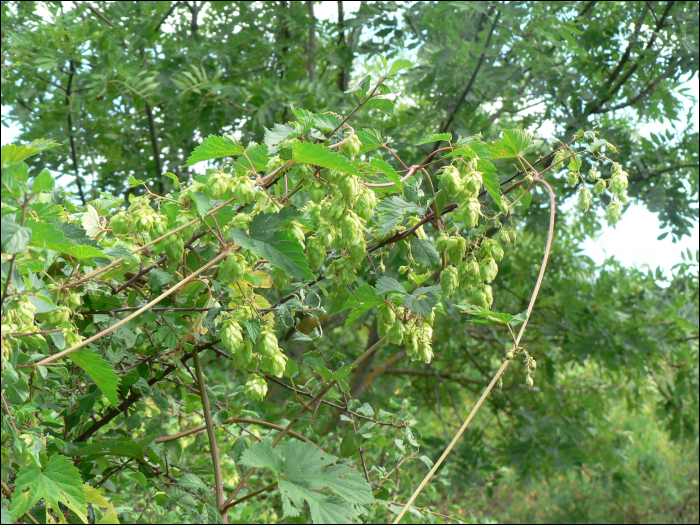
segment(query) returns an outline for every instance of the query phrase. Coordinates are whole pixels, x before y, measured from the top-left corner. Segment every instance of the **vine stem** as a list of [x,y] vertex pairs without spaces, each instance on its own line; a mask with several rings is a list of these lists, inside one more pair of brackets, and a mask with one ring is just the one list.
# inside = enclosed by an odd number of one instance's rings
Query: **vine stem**
[[[218,508],[222,507],[224,500],[224,495],[223,482],[219,452],[215,434],[215,427],[212,418],[211,409],[202,370],[201,362],[199,357],[199,353],[195,351],[193,354],[193,364],[195,369],[195,373],[199,389],[209,442],[212,457],[212,461],[216,488],[216,499]],[[224,523],[227,523],[226,517],[222,515]],[[202,314],[199,314],[200,321]]]
[[[339,381],[334,380],[329,383],[308,403],[299,411],[296,418],[292,419],[282,432],[277,437],[272,443],[272,447],[277,446],[298,420],[298,416],[303,414],[310,410],[318,404],[328,391],[330,391]],[[221,508],[221,512],[224,513],[230,508],[236,505],[245,498],[233,501],[236,496],[245,485],[250,478],[257,469],[253,467],[239,483]],[[380,339],[353,362],[350,366],[354,367],[358,365],[362,362],[382,345],[386,339],[386,335]]]
[[[465,421],[441,456],[414,492],[393,523],[398,524],[448,455],[466,430],[469,424],[494,386],[509,364],[511,360],[505,360],[473,408]],[[550,185],[544,179],[536,178],[534,182],[544,185],[548,191],[550,199],[550,221],[547,242],[538,277],[529,303],[525,320],[522,324],[512,349],[517,348],[522,337],[531,314],[541,286],[550,252],[553,239],[556,208],[555,195]]]
[[151,308],[153,306],[172,294],[194,279],[200,274],[208,269],[217,263],[226,256],[233,246],[232,244],[221,253],[199,269],[144,306],[125,318],[95,335],[59,353],[46,358],[32,365],[24,365],[27,366],[44,366],[69,354],[97,340],[120,327]]

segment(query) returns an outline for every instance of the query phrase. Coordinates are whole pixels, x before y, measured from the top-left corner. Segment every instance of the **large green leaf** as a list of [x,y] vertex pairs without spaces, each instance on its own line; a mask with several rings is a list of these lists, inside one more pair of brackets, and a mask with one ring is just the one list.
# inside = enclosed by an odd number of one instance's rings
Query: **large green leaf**
[[287,231],[277,231],[273,238],[267,241],[251,238],[242,230],[232,229],[230,233],[231,238],[245,248],[268,260],[272,265],[284,270],[286,274],[299,280],[305,281],[314,279],[314,275],[309,267],[301,244]]
[[382,159],[378,156],[373,156],[370,160],[369,164],[376,169],[385,175],[401,189],[403,188],[403,183],[401,182],[401,178],[393,167],[387,162]]
[[20,469],[15,482],[15,488],[10,509],[13,521],[18,519],[38,502],[43,499],[46,505],[47,516],[51,510],[59,515],[61,522],[65,523],[65,519],[59,507],[59,502],[67,507],[77,515],[83,522],[87,524],[87,501],[84,487],[80,472],[73,462],[61,455],[53,454],[45,467],[39,468],[33,464]]
[[229,136],[223,136],[210,135],[196,148],[187,160],[185,167],[187,167],[202,161],[230,156],[242,155],[244,149],[235,139]]
[[0,223],[1,237],[1,249],[2,253],[13,255],[23,252],[26,248],[32,237],[32,231],[29,227],[24,227],[7,217],[3,217]]
[[364,153],[371,150],[382,146],[383,143],[381,135],[377,130],[369,128],[365,128],[356,132],[357,137],[359,138],[362,144],[360,149],[360,153]]
[[119,401],[117,395],[119,378],[106,360],[89,349],[84,348],[73,352],[68,355],[71,360],[88,374],[100,390],[110,402],[114,406],[118,405]]
[[366,284],[355,289],[352,294],[350,294],[342,310],[352,309],[344,326],[348,326],[364,313],[374,307],[384,304],[384,300],[378,296],[370,285]]
[[108,439],[95,442],[89,445],[75,444],[79,448],[71,451],[71,455],[76,456],[107,456],[128,457],[138,459],[143,459],[144,455],[144,449],[142,445],[131,439],[121,438],[123,439]]
[[518,129],[513,129],[509,130],[505,130],[501,139],[492,143],[488,147],[491,159],[506,158],[514,158],[526,152],[532,145],[532,136],[526,131]]
[[[301,513],[305,500],[309,505],[313,523],[347,523],[357,517],[356,505],[365,505],[374,503],[371,487],[360,473],[346,465],[332,465],[339,459],[335,456],[325,455],[312,444],[296,441],[287,441],[284,445],[284,469],[281,468],[279,453],[266,442],[253,445],[243,453],[240,462],[246,466],[270,468],[277,476],[283,503],[284,517],[296,517]],[[335,494],[330,497],[317,491],[327,487]]]
[[415,238],[412,243],[412,253],[415,261],[428,267],[432,267],[440,262],[440,256],[431,242],[426,239]]
[[434,142],[443,141],[451,142],[452,138],[451,133],[440,133],[438,134],[430,134],[423,136],[419,141],[414,144],[416,146]]
[[13,164],[21,162],[32,156],[37,154],[43,151],[57,147],[61,145],[52,139],[37,139],[26,145],[19,146],[14,144],[9,144],[2,146],[1,155],[1,163],[3,168]]
[[311,164],[346,173],[354,174],[359,176],[360,172],[353,165],[349,158],[334,151],[329,148],[322,145],[306,142],[300,142],[294,145],[293,158],[295,162]]
[[29,244],[33,246],[42,247],[46,246],[49,249],[70,255],[75,258],[81,260],[88,259],[94,257],[104,257],[105,254],[98,248],[85,244],[77,244],[66,238],[61,230],[57,229],[53,224],[42,222],[38,222],[30,219],[26,221],[26,225],[32,230],[33,234]]

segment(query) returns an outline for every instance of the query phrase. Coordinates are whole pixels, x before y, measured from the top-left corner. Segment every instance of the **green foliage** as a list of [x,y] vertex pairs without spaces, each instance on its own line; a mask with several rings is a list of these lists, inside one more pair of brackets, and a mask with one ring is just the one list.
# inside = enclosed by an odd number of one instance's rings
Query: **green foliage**
[[[11,108],[6,121],[21,126],[20,140],[2,150],[2,516],[4,521],[145,522],[229,522],[385,522],[395,518],[507,357],[510,365],[468,429],[410,511],[412,521],[697,521],[696,470],[698,423],[698,254],[687,253],[669,277],[608,262],[599,269],[579,253],[579,243],[599,230],[603,213],[614,224],[632,200],[648,205],[679,237],[697,214],[697,132],[691,128],[646,139],[637,132],[646,120],[681,121],[677,84],[697,69],[697,3],[459,3],[368,4],[338,24],[314,19],[312,3],[202,3],[156,2],[65,5],[3,2],[3,104]],[[556,232],[544,280],[531,317],[525,316],[547,241],[550,197],[538,178],[553,186],[557,207]],[[554,122],[560,142],[539,134],[544,121]]]

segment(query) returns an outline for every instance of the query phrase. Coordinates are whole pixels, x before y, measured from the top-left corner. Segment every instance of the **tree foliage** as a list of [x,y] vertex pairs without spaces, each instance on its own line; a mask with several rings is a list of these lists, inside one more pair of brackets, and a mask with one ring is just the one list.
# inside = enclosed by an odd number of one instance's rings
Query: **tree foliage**
[[[659,473],[655,461],[626,439],[643,422],[663,428],[654,438],[682,454],[698,452],[698,254],[688,253],[670,277],[609,262],[597,269],[577,248],[606,221],[614,226],[631,199],[646,204],[680,237],[697,213],[697,133],[690,125],[674,135],[641,137],[638,129],[648,120],[682,120],[678,84],[697,69],[696,3],[364,3],[351,20],[340,2],[338,24],[315,19],[313,2],[249,3],[240,2],[42,3],[3,2],[3,102],[22,129],[19,141],[2,149],[2,441],[3,521],[131,522],[307,520],[316,523],[393,520],[446,449],[451,452],[409,511],[413,521],[472,520],[493,501],[507,501],[506,483],[532,483],[579,473],[590,485],[630,499],[639,477],[628,456],[636,453],[640,468]],[[698,509],[691,491],[663,489],[662,501],[673,508],[644,514],[691,522]],[[489,397],[465,433],[457,431],[485,389]],[[541,136],[536,130],[550,120],[560,141]],[[596,514],[576,506],[571,515],[584,522]]]

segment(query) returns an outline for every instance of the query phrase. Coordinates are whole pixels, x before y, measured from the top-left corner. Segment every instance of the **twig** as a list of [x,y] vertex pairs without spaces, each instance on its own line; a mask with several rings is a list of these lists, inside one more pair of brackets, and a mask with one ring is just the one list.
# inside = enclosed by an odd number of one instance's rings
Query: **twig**
[[[462,435],[488,395],[509,364],[510,360],[505,360],[461,427],[441,456],[420,484],[393,523],[398,524],[422,490],[431,479]],[[553,239],[556,208],[556,203],[554,193],[550,185],[542,179],[536,177],[535,182],[542,184],[547,188],[550,198],[550,221],[547,242],[538,278],[529,303],[525,320],[521,326],[516,340],[512,349],[517,348],[524,332],[531,314],[541,286],[550,252]]]

